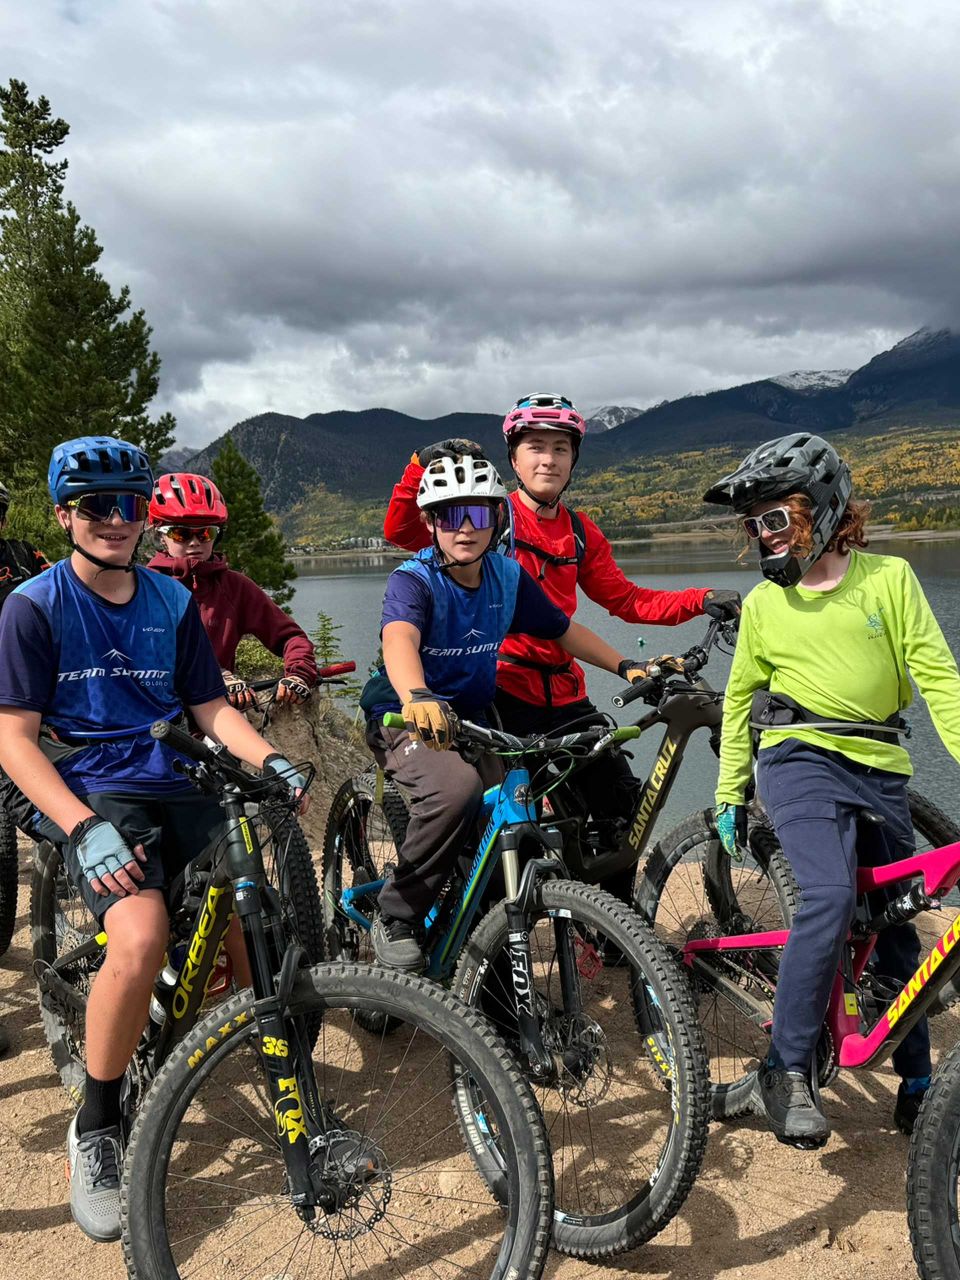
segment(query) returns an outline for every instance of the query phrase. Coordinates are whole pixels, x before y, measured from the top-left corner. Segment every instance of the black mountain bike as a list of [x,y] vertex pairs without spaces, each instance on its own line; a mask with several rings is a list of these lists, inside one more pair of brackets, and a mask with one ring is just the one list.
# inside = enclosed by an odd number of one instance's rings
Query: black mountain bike
[[[424,981],[357,966],[306,966],[307,958],[266,875],[258,834],[247,805],[296,806],[282,778],[251,778],[223,748],[212,749],[162,721],[151,732],[188,761],[179,766],[198,788],[221,798],[227,831],[210,862],[205,891],[154,1051],[155,1078],[138,1111],[126,1156],[122,1189],[123,1248],[130,1275],[140,1280],[263,1275],[298,1280],[380,1272],[427,1279],[461,1274],[537,1280],[549,1242],[552,1185],[546,1139],[533,1098],[510,1056],[482,1020],[457,1000]],[[239,918],[253,977],[253,988],[238,992],[199,1021],[195,1020],[234,909]],[[476,1092],[471,1138],[495,1145],[501,1173],[492,1186],[477,1170],[474,1148],[462,1138],[463,1114],[451,1102],[464,1078]],[[377,1011],[398,1030],[375,1041],[357,1028],[360,1009]]]

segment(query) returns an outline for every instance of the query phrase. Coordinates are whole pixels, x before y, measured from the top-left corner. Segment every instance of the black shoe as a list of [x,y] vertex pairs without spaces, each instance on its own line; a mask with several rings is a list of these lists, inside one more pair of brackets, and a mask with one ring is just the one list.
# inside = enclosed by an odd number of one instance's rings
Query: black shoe
[[376,959],[379,963],[388,967],[415,973],[421,972],[425,965],[425,959],[419,943],[415,927],[408,922],[385,915],[381,915],[375,921],[371,931],[371,940]]
[[757,1073],[758,1096],[770,1125],[778,1141],[801,1149],[817,1149],[825,1144],[831,1133],[830,1126],[819,1105],[819,1100],[813,1093],[808,1075],[803,1072],[786,1070],[766,1064]]
[[9,1035],[4,1026],[0,1023],[0,1057],[9,1051],[11,1042],[10,1041]]
[[926,1087],[911,1093],[907,1093],[905,1083],[901,1082],[898,1091],[894,1112],[894,1122],[899,1131],[906,1135],[912,1135],[920,1108],[927,1091]]

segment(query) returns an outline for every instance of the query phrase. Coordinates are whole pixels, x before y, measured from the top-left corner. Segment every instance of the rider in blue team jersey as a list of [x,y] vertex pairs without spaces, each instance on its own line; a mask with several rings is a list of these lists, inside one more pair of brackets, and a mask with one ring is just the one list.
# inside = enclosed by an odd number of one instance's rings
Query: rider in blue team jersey
[[[592,632],[567,618],[517,560],[487,554],[496,544],[505,514],[506,492],[494,467],[485,459],[467,455],[439,457],[424,470],[417,501],[433,543],[390,575],[383,606],[382,637],[385,668],[371,678],[360,699],[368,720],[367,741],[385,772],[410,792],[410,821],[395,873],[382,890],[371,940],[378,960],[393,967],[416,970],[425,962],[418,937],[423,921],[464,844],[483,794],[480,772],[453,750],[454,725],[450,715],[481,721],[494,699],[498,650],[505,635],[521,633],[558,642],[566,652],[629,680],[643,678],[645,667],[620,655]],[[406,727],[402,731],[384,727],[382,715],[402,709]]]
[[156,719],[179,720],[188,710],[198,726],[252,766],[282,773],[295,789],[305,781],[226,701],[223,678],[189,591],[179,582],[134,565],[154,484],[148,460],[138,447],[111,437],[83,437],[55,447],[47,478],[57,517],[73,549],[69,558],[17,588],[6,601],[0,620],[0,765],[39,811],[35,833],[63,844],[68,867],[90,910],[108,929],[106,958],[93,983],[87,1004],[85,1100],[67,1132],[74,1221],[95,1240],[119,1239],[119,1178],[124,1142],[121,1101],[123,1077],[145,1024],[150,996],[168,939],[167,888],[179,871],[220,833],[224,819],[217,800],[200,794],[174,769],[170,752],[149,735]]

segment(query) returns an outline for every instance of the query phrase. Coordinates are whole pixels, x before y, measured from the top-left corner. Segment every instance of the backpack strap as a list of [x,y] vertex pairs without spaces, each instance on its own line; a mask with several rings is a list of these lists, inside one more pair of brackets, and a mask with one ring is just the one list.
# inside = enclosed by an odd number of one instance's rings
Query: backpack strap
[[510,530],[505,533],[503,543],[507,548],[508,555],[510,548],[531,551],[541,560],[541,567],[536,579],[542,583],[548,565],[558,567],[576,565],[578,574],[586,552],[586,532],[581,513],[569,508],[574,544],[574,556],[558,556],[526,540],[510,536],[512,532],[512,523]]

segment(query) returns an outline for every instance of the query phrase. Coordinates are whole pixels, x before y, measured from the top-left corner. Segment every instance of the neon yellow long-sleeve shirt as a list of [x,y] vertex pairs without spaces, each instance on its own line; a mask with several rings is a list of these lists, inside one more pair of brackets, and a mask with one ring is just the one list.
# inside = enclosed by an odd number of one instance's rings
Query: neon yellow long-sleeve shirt
[[[829,591],[812,591],[801,586],[785,589],[765,580],[745,598],[735,654],[725,696],[717,803],[741,804],[752,770],[750,716],[752,696],[759,687],[787,695],[816,714],[847,721],[880,721],[911,704],[912,694],[908,670],[928,705],[935,727],[948,750],[960,763],[960,672],[911,566],[901,558],[850,551],[852,561],[839,585]],[[802,724],[762,731],[760,750],[790,738],[799,739],[894,773],[912,774],[908,753],[897,741],[879,742],[857,736],[835,735]]]

